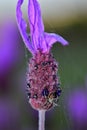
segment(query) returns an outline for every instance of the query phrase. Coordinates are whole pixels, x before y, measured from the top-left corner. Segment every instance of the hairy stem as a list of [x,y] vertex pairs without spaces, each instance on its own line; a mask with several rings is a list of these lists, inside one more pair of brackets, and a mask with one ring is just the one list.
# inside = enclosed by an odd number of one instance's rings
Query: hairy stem
[[45,110],[39,110],[39,130],[45,130]]

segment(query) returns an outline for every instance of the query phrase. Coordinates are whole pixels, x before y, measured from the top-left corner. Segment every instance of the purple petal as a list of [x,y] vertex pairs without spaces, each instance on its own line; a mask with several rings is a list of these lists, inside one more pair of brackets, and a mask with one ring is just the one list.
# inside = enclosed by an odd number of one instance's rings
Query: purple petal
[[42,37],[44,37],[42,35],[44,31],[44,27],[41,15],[41,12],[39,2],[38,4],[37,0],[29,0],[28,9],[28,14],[30,26],[31,33],[32,41],[34,45],[36,51],[38,48],[41,48],[41,42],[40,42]]
[[26,46],[31,53],[35,53],[34,52],[32,45],[31,45],[29,37],[27,33],[26,34],[26,29],[27,25],[22,16],[21,7],[21,6],[23,2],[23,0],[18,0],[16,11],[17,21],[20,32],[22,36],[24,42]]
[[49,50],[55,42],[58,42],[65,46],[66,45],[68,45],[68,43],[64,38],[57,34],[53,33],[44,33],[44,40],[45,40]]
[[43,35],[40,39],[41,47],[40,47],[43,52],[48,52],[49,51],[47,42],[46,37],[45,39]]

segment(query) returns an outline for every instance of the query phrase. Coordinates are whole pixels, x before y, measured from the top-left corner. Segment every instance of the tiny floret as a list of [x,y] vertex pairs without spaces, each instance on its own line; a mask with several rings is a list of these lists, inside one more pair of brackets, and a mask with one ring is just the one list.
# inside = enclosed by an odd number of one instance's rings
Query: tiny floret
[[58,68],[58,64],[51,53],[51,49],[52,45],[56,42],[60,43],[65,46],[66,45],[68,45],[68,43],[64,38],[57,34],[53,33],[48,33],[44,31],[44,26],[41,15],[41,11],[40,6],[37,0],[28,0],[28,15],[30,30],[30,34],[29,34],[26,32],[27,26],[22,14],[21,7],[23,3],[24,0],[18,0],[16,11],[16,14],[18,27],[24,42],[27,48],[32,54],[33,57],[29,60],[27,76],[27,88],[29,100],[29,102],[34,109],[40,110],[42,109],[47,110],[51,108],[56,104],[61,92],[61,88],[58,86],[59,82],[59,78],[57,75]]

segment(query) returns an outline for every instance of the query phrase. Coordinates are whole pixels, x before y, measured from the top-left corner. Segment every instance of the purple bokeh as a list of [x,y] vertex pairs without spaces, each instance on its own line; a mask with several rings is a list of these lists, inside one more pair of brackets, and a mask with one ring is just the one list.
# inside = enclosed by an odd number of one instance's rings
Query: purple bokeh
[[69,116],[72,121],[73,127],[78,130],[84,130],[82,129],[87,130],[87,92],[84,87],[83,89],[81,88],[77,88],[79,89],[76,89],[69,93],[67,100],[67,108]]
[[0,130],[21,130],[20,119],[20,113],[17,103],[15,103],[9,99],[7,98],[8,99],[4,98],[1,98],[0,101]]
[[72,97],[69,97],[69,102],[68,103],[70,112],[73,118],[78,121],[81,122],[85,120],[87,120],[87,94],[86,94],[80,90],[79,92],[79,90],[75,92],[70,96]]
[[20,42],[20,36],[18,32],[17,28],[14,22],[10,21],[9,21],[5,23],[4,23],[2,27],[0,27],[0,36],[1,34],[0,39],[0,74],[6,71],[12,67],[21,57],[20,58],[21,53],[20,50],[21,52],[20,47],[21,47],[20,44],[21,40]]
[[9,20],[5,21],[6,22],[0,24],[0,88],[0,92],[2,92],[1,90],[6,91],[7,91],[8,87],[9,88],[11,81],[12,76],[16,71],[17,67],[23,63],[24,52],[23,47],[22,41],[16,25],[14,21],[12,20]]

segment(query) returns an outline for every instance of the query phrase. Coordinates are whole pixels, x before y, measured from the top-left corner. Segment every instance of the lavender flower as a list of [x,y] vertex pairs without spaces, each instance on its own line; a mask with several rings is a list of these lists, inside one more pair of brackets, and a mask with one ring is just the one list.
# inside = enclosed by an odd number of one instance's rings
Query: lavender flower
[[60,36],[56,34],[52,33],[48,33],[44,32],[44,27],[43,22],[41,17],[41,13],[39,3],[38,4],[37,0],[29,0],[28,5],[28,13],[30,28],[30,34],[27,33],[26,30],[27,25],[23,18],[21,10],[21,6],[23,2],[23,0],[18,0],[16,12],[18,26],[24,42],[29,51],[32,53],[33,57],[29,60],[27,76],[27,90],[29,101],[29,102],[33,108],[39,111],[39,130],[44,130],[45,115],[45,111],[48,110],[57,105],[57,101],[61,93],[60,82],[59,84],[59,79],[57,76],[58,65],[56,61],[51,53],[51,48],[54,42],[59,42],[63,45],[68,45],[68,42]]
[[68,45],[68,42],[59,35],[52,33],[50,33],[44,32],[44,27],[41,15],[40,7],[38,2],[36,1],[38,0],[29,0],[28,5],[28,14],[30,29],[30,34],[27,33],[26,30],[27,25],[23,18],[21,10],[21,5],[23,4],[23,0],[18,0],[16,12],[18,26],[22,37],[25,44],[28,49],[32,54],[34,56],[30,59],[29,64],[29,70],[27,75],[27,79],[28,91],[29,102],[34,109],[41,110],[47,110],[55,106],[59,96],[60,96],[61,90],[59,86],[59,79],[57,76],[58,65],[54,58],[53,57],[50,51],[51,51],[51,48],[54,42],[59,42],[63,45]]

